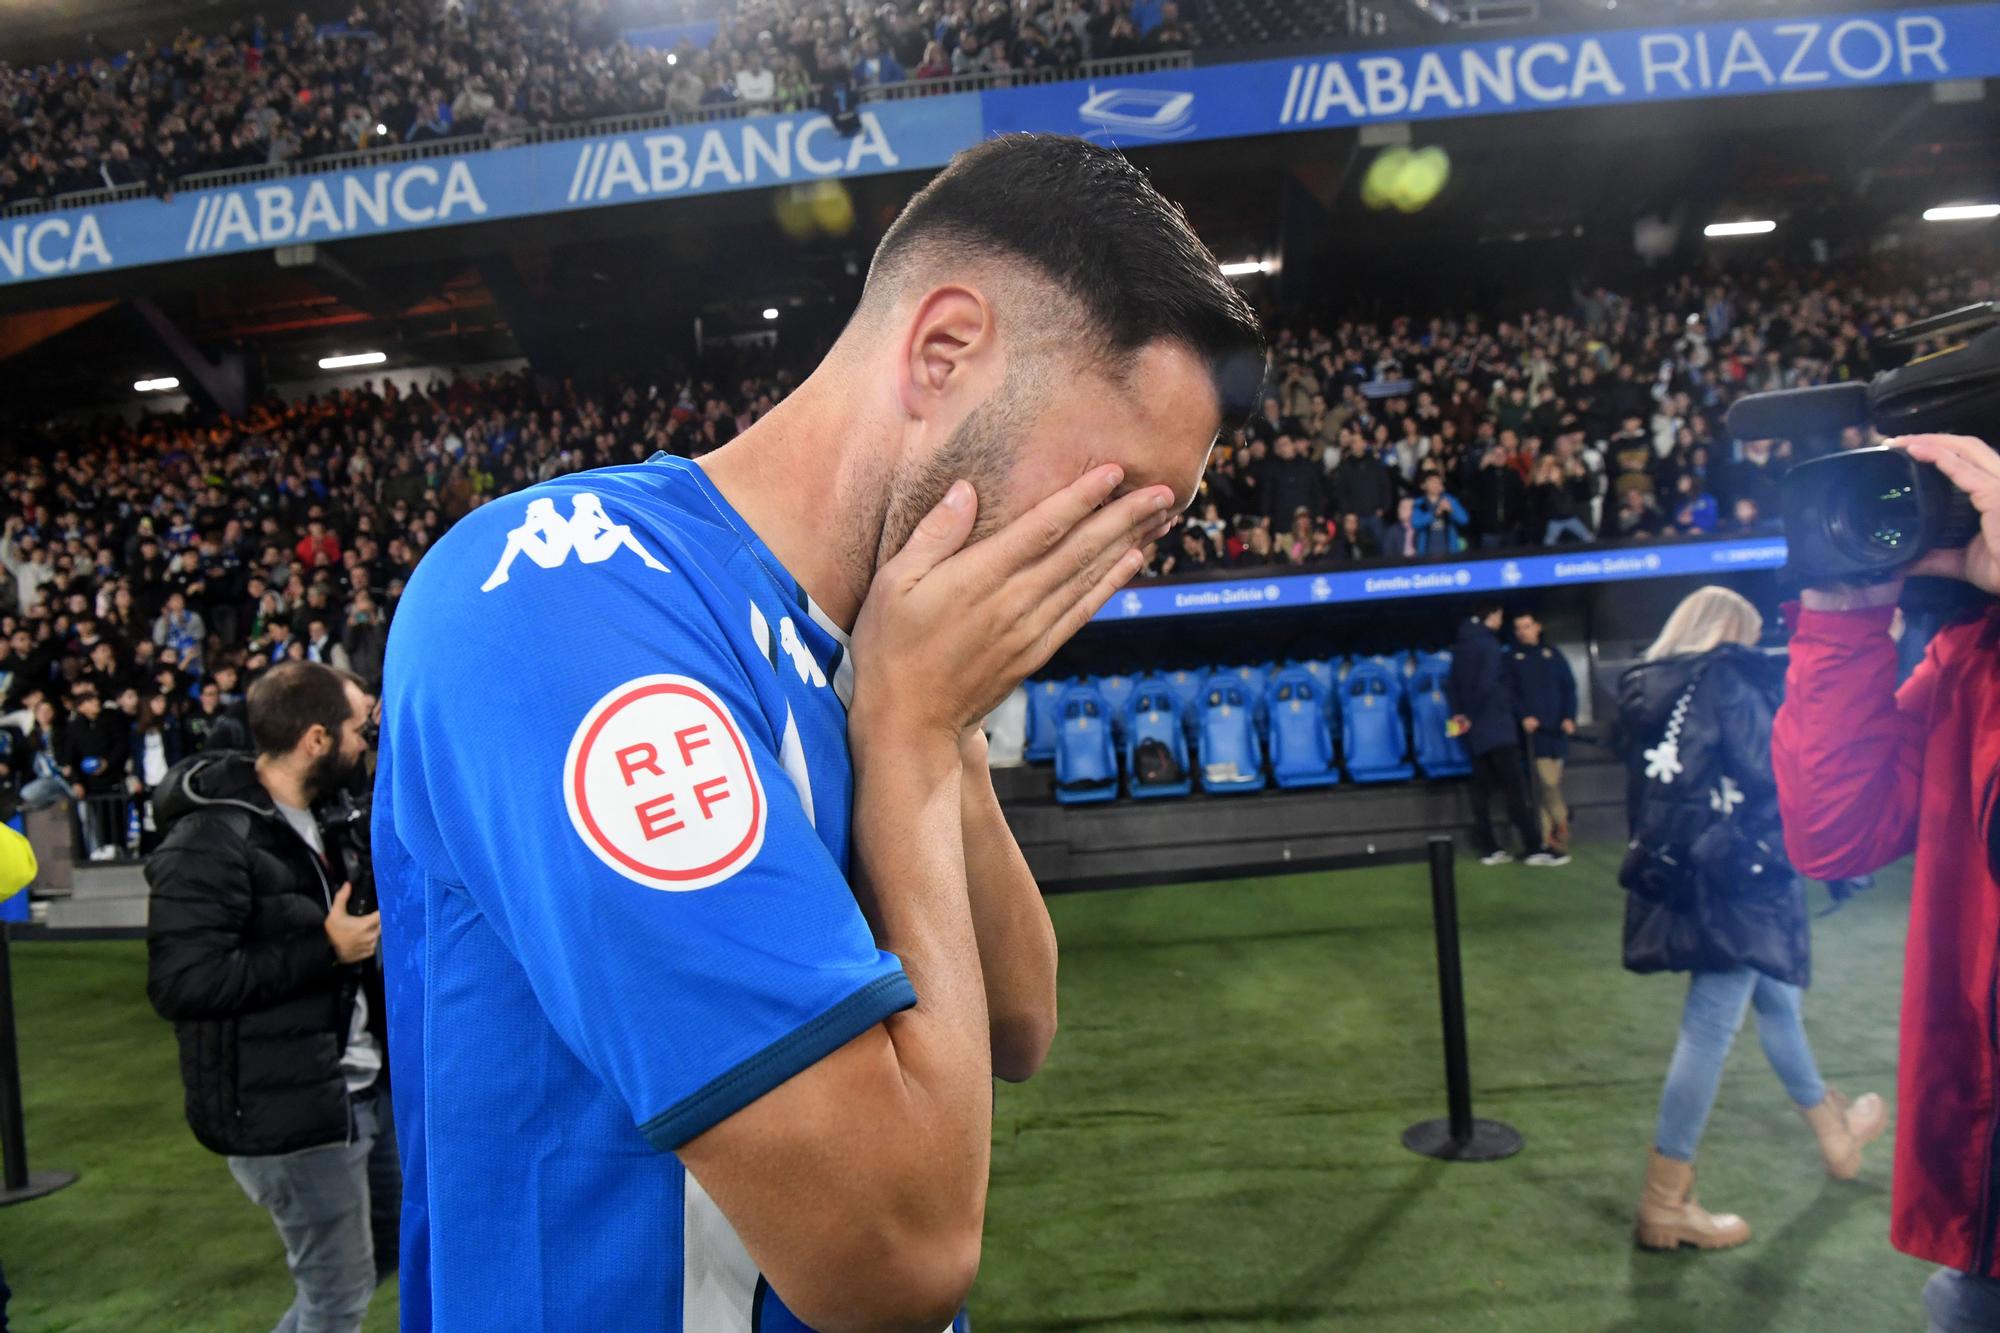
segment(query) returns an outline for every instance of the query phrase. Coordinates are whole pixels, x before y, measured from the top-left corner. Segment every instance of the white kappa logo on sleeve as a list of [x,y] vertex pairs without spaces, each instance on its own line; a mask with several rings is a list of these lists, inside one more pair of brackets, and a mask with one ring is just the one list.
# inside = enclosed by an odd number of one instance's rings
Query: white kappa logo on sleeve
[[639,677],[613,688],[593,705],[575,731],[567,752],[563,780],[565,802],[574,829],[594,855],[623,877],[652,888],[675,891],[705,888],[727,879],[750,862],[761,848],[766,821],[765,795],[743,735],[725,703],[708,687],[686,676],[664,674]]
[[543,570],[557,569],[574,556],[583,564],[601,564],[622,549],[631,551],[650,568],[666,574],[670,570],[642,546],[627,525],[612,522],[599,497],[591,492],[579,492],[572,496],[572,514],[567,520],[561,517],[550,497],[537,497],[528,503],[522,523],[507,534],[507,541],[496,566],[480,589],[486,593],[508,582],[515,559],[523,554]]

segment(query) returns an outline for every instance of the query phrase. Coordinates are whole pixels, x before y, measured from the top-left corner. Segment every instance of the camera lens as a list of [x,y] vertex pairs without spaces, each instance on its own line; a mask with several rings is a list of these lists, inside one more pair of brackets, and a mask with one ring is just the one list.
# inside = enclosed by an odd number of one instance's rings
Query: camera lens
[[1855,496],[1851,503],[1854,513],[1848,524],[1850,530],[1869,551],[1902,559],[1920,537],[1921,515],[1913,484],[1906,482],[1879,491]]
[[1863,569],[1889,569],[1920,556],[1925,542],[1925,514],[1916,479],[1906,457],[1882,453],[1863,461],[1855,455],[1846,484],[1829,498],[1828,535],[1842,556]]

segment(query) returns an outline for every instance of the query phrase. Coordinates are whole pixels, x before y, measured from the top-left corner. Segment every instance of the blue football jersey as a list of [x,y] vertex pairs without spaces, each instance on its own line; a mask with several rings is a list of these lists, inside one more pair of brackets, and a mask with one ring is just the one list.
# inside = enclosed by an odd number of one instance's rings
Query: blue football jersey
[[420,563],[396,612],[387,652],[374,826],[396,1115],[404,1169],[401,1294],[405,1330],[639,1328],[705,1333],[802,1328],[770,1291],[722,1213],[673,1155],[675,1149],[916,999],[897,958],[879,949],[848,887],[851,792],[844,699],[851,672],[844,639],[693,463],[666,458],[565,477],[489,503],[455,526]]

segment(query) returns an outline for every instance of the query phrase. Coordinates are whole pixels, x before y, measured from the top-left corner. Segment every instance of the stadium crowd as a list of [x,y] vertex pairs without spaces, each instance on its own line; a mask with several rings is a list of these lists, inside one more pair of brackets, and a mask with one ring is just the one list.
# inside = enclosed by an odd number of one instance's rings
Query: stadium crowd
[[[374,685],[402,585],[434,538],[478,503],[563,473],[670,453],[698,457],[748,427],[796,384],[796,371],[763,367],[753,374],[691,381],[676,390],[633,384],[545,392],[526,371],[404,390],[389,382],[256,406],[246,420],[205,421],[192,413],[54,429],[0,472],[1,793],[37,780],[112,803],[149,790],[181,754],[235,735],[246,685],[273,662],[302,658],[340,665]],[[1965,274],[1915,283],[1772,269],[1747,280],[1681,277],[1642,301],[1594,291],[1570,310],[1496,322],[1474,315],[1431,321],[1279,320],[1273,397],[1218,449],[1186,525],[1155,551],[1152,573],[1430,555],[1476,547],[1769,528],[1790,445],[1725,440],[1719,414],[1740,392],[1869,374],[1867,335],[1915,315],[1990,296],[1990,281]],[[89,835],[101,855],[146,833],[109,815]]]
[[185,30],[164,43],[26,70],[0,63],[0,203],[130,185],[146,185],[164,193],[190,173],[270,164],[468,135],[508,136],[545,126],[646,112],[696,113],[735,102],[784,111],[818,104],[831,93],[941,77],[1067,67],[1089,59],[1188,49],[1197,42],[1172,0],[897,0],[873,7],[822,0],[749,0],[728,10],[705,48],[684,40],[670,49],[628,45],[603,0],[509,0],[474,7],[423,0],[358,3],[343,23],[317,25],[302,13],[289,24],[240,23],[218,37]]
[[1246,428],[1217,450],[1186,525],[1151,555],[1150,573],[1183,575],[1223,567],[1319,564],[1577,542],[1775,531],[1780,484],[1800,451],[1861,444],[1858,430],[1837,441],[1731,441],[1722,427],[1728,406],[1746,393],[1867,378],[1879,369],[1868,346],[1872,335],[1919,317],[1996,295],[1990,275],[1891,275],[1882,268],[1843,274],[1770,268],[1744,280],[1681,274],[1640,299],[1601,290],[1579,295],[1572,310],[1494,319],[1475,314],[1428,320],[1279,320],[1269,394]]

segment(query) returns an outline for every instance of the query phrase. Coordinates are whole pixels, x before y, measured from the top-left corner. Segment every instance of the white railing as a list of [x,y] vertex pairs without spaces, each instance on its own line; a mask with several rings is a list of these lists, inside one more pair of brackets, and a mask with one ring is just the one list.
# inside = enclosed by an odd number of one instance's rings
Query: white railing
[[[775,108],[769,104],[737,102],[683,112],[659,110],[542,127],[505,135],[482,134],[450,137],[260,165],[202,171],[173,179],[174,192],[230,187],[292,177],[447,156],[456,156],[523,144],[557,142],[668,127],[731,121],[793,108]],[[1086,62],[1075,66],[915,80],[860,90],[862,104],[1064,81],[1081,81],[1189,67],[1193,62],[1191,52],[1179,52]],[[159,194],[163,187],[150,184],[135,184],[79,191],[42,199],[20,200],[0,208],[1,218],[128,201]]]

